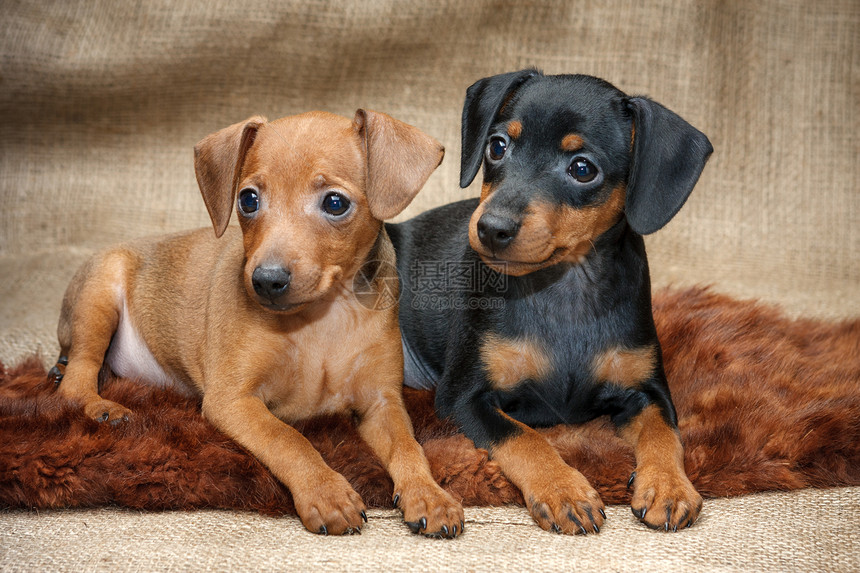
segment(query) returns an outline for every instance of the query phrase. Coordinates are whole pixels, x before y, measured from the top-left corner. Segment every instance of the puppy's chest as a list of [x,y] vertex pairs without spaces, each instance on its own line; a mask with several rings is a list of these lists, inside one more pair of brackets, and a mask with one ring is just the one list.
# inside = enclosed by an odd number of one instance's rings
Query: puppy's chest
[[[572,377],[590,380],[595,357],[614,345],[619,345],[619,334],[607,325],[617,322],[617,318],[608,314],[603,317],[587,316],[571,305],[536,304],[531,301],[522,308],[506,312],[502,328],[484,339],[498,343],[483,346],[487,358],[495,355],[499,367],[503,365],[514,369],[507,382],[539,381],[547,383],[566,382]],[[517,365],[532,364],[535,368],[526,368],[516,373]]]
[[[287,421],[295,421],[323,414],[353,410],[370,386],[379,382],[379,378],[391,379],[390,369],[402,370],[402,362],[396,359],[400,354],[388,351],[388,346],[380,343],[393,327],[376,315],[333,308],[325,317],[284,336],[280,342],[269,349],[263,361],[270,365],[263,373],[256,391],[275,415]],[[399,332],[394,327],[393,332],[399,342]]]
[[337,345],[332,342],[334,337],[302,338],[298,339],[292,338],[283,342],[279,354],[274,357],[272,370],[265,374],[257,390],[258,394],[276,416],[287,421],[295,421],[321,414],[345,411],[352,407],[364,360],[362,354],[345,344]]
[[623,373],[625,378],[645,376],[653,357],[649,347],[639,348],[635,341],[641,326],[636,324],[632,304],[624,301],[599,301],[577,296],[568,289],[542,291],[536,295],[510,300],[497,318],[496,325],[492,332],[485,335],[481,351],[486,376],[491,389],[496,391],[502,403],[516,404],[534,412],[541,410],[541,405],[552,404],[564,407],[565,412],[589,415],[595,397],[604,383],[613,382]]

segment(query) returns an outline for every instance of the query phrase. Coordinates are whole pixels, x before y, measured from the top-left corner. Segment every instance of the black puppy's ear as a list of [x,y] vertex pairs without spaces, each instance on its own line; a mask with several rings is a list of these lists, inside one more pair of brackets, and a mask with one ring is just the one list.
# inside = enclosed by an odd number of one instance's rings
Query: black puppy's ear
[[476,175],[481,165],[484,151],[484,144],[493,121],[509,95],[531,77],[541,73],[535,69],[527,69],[481,79],[467,89],[462,116],[462,138],[460,187],[465,188],[470,184]]
[[670,221],[683,205],[696,183],[713,148],[707,137],[676,114],[659,104],[646,98],[634,97],[627,101],[628,110],[632,113],[634,126],[633,159],[628,183],[625,213],[633,230],[643,235],[657,231]]

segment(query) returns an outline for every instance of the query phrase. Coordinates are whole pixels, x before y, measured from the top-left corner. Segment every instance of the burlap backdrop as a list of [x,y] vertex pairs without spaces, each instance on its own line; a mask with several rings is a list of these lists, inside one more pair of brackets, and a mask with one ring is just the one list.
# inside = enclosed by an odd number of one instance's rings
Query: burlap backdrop
[[0,29],[0,297],[0,358],[8,359],[39,347],[51,355],[60,294],[74,267],[91,249],[131,237],[209,224],[193,176],[191,147],[205,134],[257,112],[273,118],[316,108],[351,115],[358,106],[386,111],[427,131],[445,143],[448,157],[404,216],[478,192],[458,189],[460,112],[465,88],[479,77],[534,65],[550,73],[582,72],[602,76],[629,93],[646,94],[670,107],[709,135],[716,151],[690,200],[670,226],[648,239],[655,282],[712,283],[727,292],[779,301],[795,313],[835,316],[860,314],[860,194],[858,188],[860,5],[854,0],[821,1],[603,2],[328,2],[324,1],[96,2],[4,2]]

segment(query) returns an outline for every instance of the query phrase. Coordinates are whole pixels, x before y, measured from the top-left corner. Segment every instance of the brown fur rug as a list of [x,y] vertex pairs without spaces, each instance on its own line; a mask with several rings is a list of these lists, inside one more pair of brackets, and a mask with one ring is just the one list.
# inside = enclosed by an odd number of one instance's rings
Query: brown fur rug
[[[661,291],[656,294],[654,311],[686,452],[686,472],[705,497],[730,496],[766,490],[860,485],[860,319],[838,323],[788,319],[772,307],[730,299],[703,289]],[[203,420],[197,400],[125,380],[109,380],[102,392],[105,397],[130,407],[137,415],[122,427],[101,426],[58,399],[39,359],[34,357],[11,369],[0,365],[0,507],[43,508],[95,506],[113,504],[142,509],[236,508],[278,514],[295,512],[288,492],[257,460]],[[522,503],[521,496],[483,451],[434,416],[432,393],[406,389],[406,399],[418,440],[422,443],[437,481],[466,505]],[[543,431],[568,463],[580,469],[608,503],[628,502],[627,479],[633,468],[633,455],[604,418],[579,427],[557,427]],[[391,507],[392,481],[346,417],[327,417],[298,425],[331,466],[349,480],[370,507]]]

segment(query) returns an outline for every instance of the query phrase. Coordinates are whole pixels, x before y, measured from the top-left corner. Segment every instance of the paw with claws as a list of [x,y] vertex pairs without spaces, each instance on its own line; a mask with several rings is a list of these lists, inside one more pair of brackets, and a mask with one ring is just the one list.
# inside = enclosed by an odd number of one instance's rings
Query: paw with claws
[[325,475],[309,481],[307,488],[291,490],[298,515],[304,525],[309,531],[325,535],[345,535],[360,534],[363,525],[367,520],[364,503],[359,495],[343,476],[330,469]]
[[603,503],[598,494],[590,485],[582,474],[567,465],[562,470],[536,480],[523,492],[531,515],[542,529],[556,533],[573,534],[581,534],[598,533],[606,517]]
[[640,468],[632,474],[628,485],[633,487],[633,496],[631,502],[631,508],[634,515],[649,528],[675,532],[679,529],[692,526],[697,519],[702,508],[703,500],[685,474],[649,468]]
[[87,416],[100,423],[108,423],[115,426],[128,421],[133,413],[130,410],[114,402],[100,398],[89,401],[83,408]]
[[461,504],[455,501],[453,497],[434,482],[432,483],[412,484],[396,489],[393,499],[394,506],[402,510],[404,521],[413,533],[419,533],[429,537],[444,538],[454,538],[463,533],[464,525],[464,514]]

